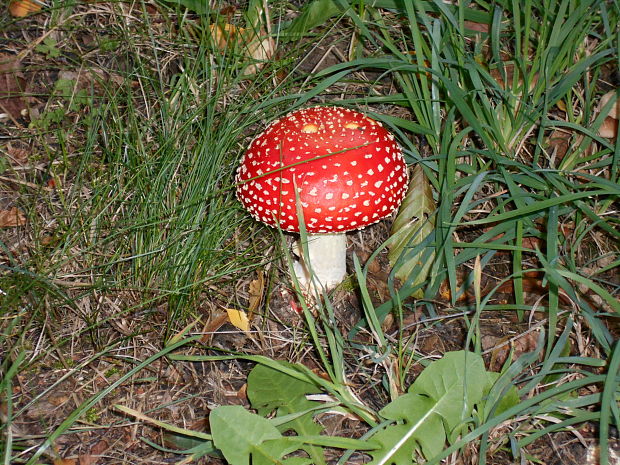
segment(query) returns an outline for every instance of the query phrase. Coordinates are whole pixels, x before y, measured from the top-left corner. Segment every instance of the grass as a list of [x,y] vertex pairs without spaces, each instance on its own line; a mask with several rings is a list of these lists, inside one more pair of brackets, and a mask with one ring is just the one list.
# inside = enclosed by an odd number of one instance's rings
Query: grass
[[[601,463],[611,463],[618,420],[618,221],[618,142],[598,136],[600,95],[617,85],[608,82],[618,65],[618,6],[599,1],[497,2],[450,5],[436,1],[367,3],[338,1],[316,3],[299,13],[287,2],[274,2],[266,12],[258,1],[241,11],[226,12],[224,3],[196,17],[176,4],[56,5],[49,24],[26,19],[37,37],[53,33],[47,49],[30,48],[26,67],[44,69],[34,96],[47,101],[29,128],[10,128],[7,140],[29,137],[33,148],[26,169],[12,164],[2,175],[19,181],[5,192],[26,213],[30,223],[0,241],[2,252],[0,345],[3,349],[1,391],[5,462],[34,464],[89,450],[89,441],[97,431],[110,443],[138,417],[144,442],[132,438],[136,456],[109,448],[116,461],[139,463],[157,449],[160,457],[199,458],[214,448],[207,433],[194,434],[158,399],[145,416],[138,390],[164,392],[170,384],[186,421],[205,414],[196,399],[210,377],[209,409],[231,401],[224,393],[242,385],[249,370],[241,361],[261,364],[313,386],[355,423],[355,435],[371,443],[376,432],[394,422],[382,408],[403,395],[423,369],[449,350],[424,350],[423,340],[436,332],[448,339],[455,320],[463,337],[451,347],[486,356],[487,368],[500,349],[489,343],[488,319],[498,317],[511,332],[510,347],[485,397],[428,463],[455,462],[505,463],[509,460],[540,461],[534,445],[567,432],[590,446],[598,443]],[[421,166],[434,192],[436,210],[425,212],[435,223],[427,237],[415,239],[400,259],[421,261],[403,283],[375,271],[384,266],[387,235],[380,225],[363,234],[365,246],[354,246],[352,290],[341,289],[312,304],[287,279],[287,237],[260,228],[243,213],[234,197],[234,172],[242,150],[266,122],[294,108],[320,102],[363,108],[395,131],[411,165]],[[220,309],[249,307],[246,289],[258,270],[268,276],[253,338],[214,343],[204,335]],[[228,48],[214,45],[210,24],[229,23],[272,31],[279,53],[254,74],[244,74],[250,60],[242,45],[228,37]],[[338,428],[331,443],[314,443],[306,449],[319,464],[324,450],[340,463],[356,463],[369,457],[338,441]],[[76,392],[54,415],[33,426],[27,411],[71,384]],[[194,437],[190,453],[171,452],[170,435],[161,447],[160,431]],[[19,24],[3,18],[7,41],[18,50],[29,48],[18,35]],[[321,48],[337,51],[338,63],[327,67],[327,52],[309,72],[302,60],[313,60]],[[166,374],[173,369],[190,378],[188,394]],[[509,390],[514,388],[515,404],[500,407]],[[101,385],[101,370],[121,370]],[[63,82],[51,76],[58,69],[71,72]],[[560,134],[567,148],[561,150],[550,141]],[[52,377],[43,376],[52,360],[58,365]],[[300,366],[281,365],[282,352]],[[360,312],[360,321],[347,322],[350,312]],[[290,312],[297,298],[302,317]],[[102,420],[86,415],[96,407]],[[589,435],[583,424],[597,425]]]

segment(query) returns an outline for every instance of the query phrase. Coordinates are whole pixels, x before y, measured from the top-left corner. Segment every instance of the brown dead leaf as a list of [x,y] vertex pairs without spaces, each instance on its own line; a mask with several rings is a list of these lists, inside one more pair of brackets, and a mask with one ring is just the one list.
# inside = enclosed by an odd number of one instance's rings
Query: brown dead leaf
[[568,132],[561,130],[555,129],[548,137],[547,142],[551,155],[555,156],[556,160],[562,160],[565,156],[568,151],[570,146],[570,142],[572,134]]
[[[512,63],[504,63],[503,66],[504,73],[503,74],[500,68],[494,68],[489,70],[489,74],[495,79],[502,90],[507,90],[514,89],[515,95],[520,96],[523,92],[523,76],[519,68]],[[540,76],[536,72],[529,82],[529,91],[532,91],[535,87]],[[517,79],[517,86],[513,89],[513,83],[515,78]],[[503,80],[505,76],[506,81]]]
[[[537,237],[529,236],[523,238],[521,243],[521,247],[529,249],[544,249],[544,241]],[[488,240],[489,242],[493,242],[500,239],[505,235],[502,233],[495,236]],[[501,251],[501,250],[496,253],[501,254],[510,254],[510,251]],[[487,227],[482,231],[487,232],[491,230],[491,227]]]
[[[545,296],[548,292],[548,286],[543,285],[543,281],[544,273],[536,271],[536,272],[525,272],[522,279],[522,286],[524,293],[536,296]],[[497,290],[498,293],[513,294],[514,292],[514,281],[510,280],[502,284]],[[569,306],[572,302],[569,296],[562,289],[558,289],[558,297],[561,303]]]
[[516,360],[526,353],[533,352],[536,348],[539,332],[533,331],[520,335],[515,338],[504,338],[498,339],[490,338],[483,341],[483,348],[486,344],[485,350],[493,349],[491,355],[491,360],[489,366],[490,371],[500,371],[506,361],[512,349],[512,360]]
[[[456,283],[457,287],[456,291],[458,295],[456,302],[461,302],[470,298],[467,292],[460,293],[462,285],[465,280],[467,276],[467,272],[461,269],[457,269],[456,274]],[[445,279],[440,285],[438,296],[442,299],[447,301],[451,301],[452,297],[452,292],[450,286],[449,280]]]
[[101,440],[92,447],[89,454],[81,454],[79,457],[78,465],[94,465],[98,462],[102,455],[109,447],[107,441]]
[[465,20],[464,23],[465,28],[471,30],[478,32],[487,33],[489,32],[490,28],[488,24]]
[[543,244],[543,240],[541,238],[535,237],[523,237],[521,246],[524,248],[533,249],[533,250],[538,249],[542,249]]
[[2,119],[1,113],[15,120],[22,118],[22,113],[27,107],[26,101],[24,97],[25,85],[25,80],[21,72],[21,64],[14,56],[0,52],[0,119]]
[[214,312],[210,314],[209,319],[203,328],[203,332],[204,334],[201,339],[201,343],[208,343],[216,332],[225,324],[229,321],[227,313],[218,312]]
[[14,207],[7,210],[0,210],[0,228],[16,227],[25,225],[27,221],[24,213],[16,207]]
[[[548,291],[548,286],[543,285],[544,272],[525,272],[521,280],[523,292],[526,294],[538,297],[547,295]],[[496,289],[495,294],[506,294],[510,295],[514,294],[514,280],[508,280]],[[452,296],[450,289],[448,280],[446,279],[441,283],[438,296],[445,300],[451,300]],[[474,290],[471,287],[457,297],[457,303],[465,301],[470,302],[475,302]],[[570,305],[572,301],[568,295],[562,289],[558,289],[558,296],[561,303],[565,305]],[[481,298],[485,297],[495,288],[495,283],[490,283],[481,290]],[[533,243],[525,244],[526,239],[538,240],[537,238],[524,238],[524,247],[537,245]],[[464,282],[457,271],[457,286]]]
[[259,309],[262,302],[264,291],[265,285],[264,274],[262,270],[257,270],[257,278],[251,281],[249,285],[249,296],[248,313],[248,317],[251,321],[255,312]]
[[71,397],[69,395],[61,393],[57,393],[59,394],[54,394],[49,396],[47,400],[50,404],[56,407],[58,407],[69,401]]
[[247,383],[244,383],[241,387],[237,392],[237,397],[244,402],[248,400],[247,393]]
[[6,150],[9,160],[11,164],[23,166],[27,163],[31,151],[24,146],[19,145],[15,145],[14,146],[15,142],[11,142],[6,145]]
[[443,353],[446,349],[443,338],[438,333],[432,332],[422,339],[420,345],[420,349],[423,353],[428,354],[432,354],[438,352]]
[[69,459],[57,458],[53,460],[53,465],[78,465],[78,463],[77,459]]

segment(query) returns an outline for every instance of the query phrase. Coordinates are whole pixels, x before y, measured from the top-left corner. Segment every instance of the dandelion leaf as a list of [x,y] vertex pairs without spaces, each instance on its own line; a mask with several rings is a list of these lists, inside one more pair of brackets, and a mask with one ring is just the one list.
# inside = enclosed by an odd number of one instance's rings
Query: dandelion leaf
[[[312,383],[304,381],[288,375],[274,368],[259,364],[248,374],[248,383],[247,394],[252,407],[260,414],[266,416],[275,411],[277,417],[305,411],[321,405],[317,402],[308,400],[306,394],[319,393],[320,389]],[[284,432],[293,430],[300,436],[309,436],[321,434],[323,427],[314,421],[312,412],[309,412],[279,426],[279,431]],[[306,445],[302,448],[319,463],[323,463],[322,459],[323,455],[319,448],[311,445]],[[294,365],[284,362],[279,362],[288,367],[294,367]]]
[[[247,411],[241,406],[220,406],[212,411],[209,418],[214,444],[222,453],[228,462],[233,465],[250,465],[250,463],[261,463],[256,459],[268,457],[274,461],[265,463],[276,463],[286,453],[284,450],[278,451],[271,445],[265,446],[265,441],[278,439],[283,436],[269,420]],[[252,462],[249,461],[252,456]]]
[[383,445],[382,449],[369,452],[373,459],[373,464],[401,464],[412,463],[414,450],[419,449],[424,456],[429,459],[441,452],[452,431],[461,425],[471,414],[476,404],[481,401],[487,386],[488,379],[482,358],[475,353],[460,351],[448,353],[441,359],[430,364],[418,377],[407,393],[392,402],[379,412],[382,417],[396,422],[377,432],[372,438]]

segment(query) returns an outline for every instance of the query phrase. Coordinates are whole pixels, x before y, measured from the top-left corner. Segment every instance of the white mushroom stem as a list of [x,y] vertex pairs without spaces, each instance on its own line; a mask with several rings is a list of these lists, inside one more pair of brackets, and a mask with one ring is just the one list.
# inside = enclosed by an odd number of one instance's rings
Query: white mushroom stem
[[334,287],[341,283],[346,275],[346,234],[343,233],[339,234],[316,234],[307,236],[308,262],[306,262],[306,258],[303,253],[303,249],[299,243],[298,252],[301,261],[294,263],[294,270],[298,280],[303,290],[309,290],[316,291],[320,294],[322,289],[329,289]]

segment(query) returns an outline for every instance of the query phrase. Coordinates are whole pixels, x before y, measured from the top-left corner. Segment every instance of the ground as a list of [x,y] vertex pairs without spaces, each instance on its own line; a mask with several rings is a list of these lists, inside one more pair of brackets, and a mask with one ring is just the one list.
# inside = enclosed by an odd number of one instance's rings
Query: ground
[[[1,20],[0,91],[9,97],[0,98],[0,264],[5,274],[0,282],[2,368],[5,379],[0,406],[10,463],[99,464],[181,463],[187,450],[200,442],[171,432],[151,419],[182,428],[209,433],[209,412],[221,405],[252,407],[246,394],[248,374],[256,364],[246,359],[181,361],[164,356],[163,350],[187,336],[198,339],[174,353],[202,357],[242,354],[301,364],[319,376],[328,377],[287,269],[286,253],[296,238],[254,224],[234,201],[231,177],[242,150],[269,119],[270,106],[237,130],[232,109],[242,114],[249,108],[234,102],[277,96],[246,77],[225,88],[222,77],[186,73],[184,45],[192,53],[204,49],[190,39],[204,33],[198,16],[151,1],[140,5],[104,2],[66,5],[21,19],[11,19],[5,10]],[[620,330],[612,303],[585,281],[575,282],[575,295],[556,287],[538,253],[549,248],[545,218],[537,218],[539,231],[523,238],[523,280],[510,279],[514,264],[511,249],[501,249],[485,263],[478,287],[466,277],[480,266],[473,257],[455,266],[454,282],[444,278],[431,298],[405,296],[380,323],[384,338],[395,347],[406,346],[415,357],[391,355],[388,363],[372,361],[375,336],[359,323],[370,305],[376,309],[393,300],[399,282],[393,283],[387,249],[373,255],[391,235],[393,217],[349,236],[349,279],[329,294],[337,329],[348,341],[343,354],[347,386],[375,413],[390,402],[390,393],[404,394],[430,361],[465,348],[476,348],[489,372],[500,372],[529,353],[540,352],[514,379],[521,388],[544,366],[554,343],[568,326],[565,343],[554,355],[600,361],[541,381],[525,397],[535,396],[551,386],[606,372],[608,353],[595,332],[606,331],[616,341]],[[525,411],[489,431],[487,463],[595,464],[599,437],[598,417],[527,442],[517,460],[510,445],[566,417],[563,410]],[[308,78],[352,58],[351,22],[344,18],[338,23],[319,26],[320,36],[302,38],[298,54],[290,42],[277,50],[287,77],[275,73],[265,81],[276,88],[292,76],[287,93],[303,92]],[[586,216],[562,212],[561,238],[567,261],[616,297],[620,284],[615,237],[603,228],[577,229]],[[203,225],[166,222],[197,203],[188,191],[201,166],[192,162],[209,132],[230,137],[207,149],[221,153],[201,218],[222,225],[220,236],[210,242],[198,233]],[[349,81],[335,82],[307,103],[330,103],[342,96],[365,99],[371,86],[377,96],[394,94],[402,83],[376,69],[359,69]],[[326,435],[359,438],[371,428],[357,416],[327,413],[317,416]],[[498,183],[489,182],[474,198],[480,207],[467,213],[467,222],[483,218],[493,210]],[[595,84],[599,94],[618,87],[617,61],[600,66]],[[456,243],[475,242],[496,224],[464,225],[452,233]],[[412,109],[379,100],[371,110],[396,119],[416,120]],[[445,459],[447,463],[478,463],[479,442],[473,442]],[[171,170],[161,198],[154,197],[168,153],[188,151]],[[433,146],[423,134],[400,133],[417,147],[420,158],[433,161]],[[192,242],[172,247],[188,236],[200,242],[200,257],[189,266],[179,258]],[[273,2],[272,11],[285,23],[300,14],[291,2]],[[237,24],[246,5],[230,3],[213,10]],[[231,324],[229,310],[244,309],[250,320],[249,332]],[[612,179],[617,160],[581,172]],[[352,261],[355,254],[364,266],[369,302],[364,296]],[[618,220],[617,197],[595,210],[603,217]],[[611,463],[618,463],[618,432],[612,422],[609,434]],[[570,392],[579,399],[602,393],[601,382]],[[515,286],[521,286],[525,311],[505,310],[515,303]],[[553,153],[560,159],[580,142],[558,136],[565,148]],[[368,463],[369,456],[357,452],[345,463]],[[375,53],[376,44],[362,42],[356,53]],[[338,449],[327,449],[327,461],[335,464],[341,455]],[[197,463],[226,463],[222,458],[202,457]],[[311,315],[320,315],[324,308],[309,301]],[[488,298],[484,312],[477,313],[477,300]],[[557,105],[550,111],[554,118],[567,113]],[[400,20],[391,10],[382,13],[390,22]],[[595,309],[598,327],[582,305]],[[147,418],[122,412],[117,406],[129,408]],[[598,411],[594,405],[583,403],[583,412]],[[214,214],[217,198],[226,206]],[[455,211],[466,193],[457,193]],[[154,202],[147,216],[139,209]],[[212,105],[200,100],[215,94]],[[472,136],[470,143],[479,148],[482,143]],[[518,156],[530,157],[528,145]],[[132,256],[122,247],[132,243]],[[131,163],[143,163],[132,173]]]

